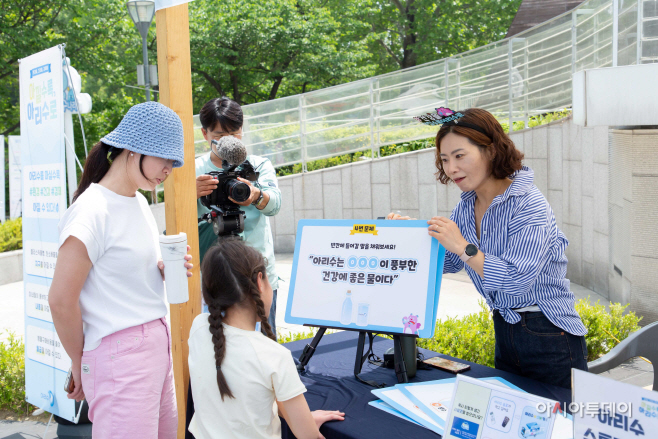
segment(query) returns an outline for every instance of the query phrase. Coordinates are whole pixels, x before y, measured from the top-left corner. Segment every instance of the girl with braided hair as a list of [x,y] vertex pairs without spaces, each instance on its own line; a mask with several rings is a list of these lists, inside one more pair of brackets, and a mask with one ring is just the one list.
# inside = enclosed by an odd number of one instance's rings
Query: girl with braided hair
[[[297,438],[323,438],[318,428],[325,422],[344,419],[344,413],[336,411],[310,411],[303,394],[306,390],[299,377],[290,351],[277,343],[267,319],[273,296],[272,288],[268,280],[265,259],[258,251],[239,240],[228,240],[208,250],[202,263],[202,292],[209,311],[196,317],[190,330],[188,360],[195,412],[188,428],[196,439],[227,438],[281,438],[280,415],[284,418]],[[258,322],[266,335],[255,329]]]

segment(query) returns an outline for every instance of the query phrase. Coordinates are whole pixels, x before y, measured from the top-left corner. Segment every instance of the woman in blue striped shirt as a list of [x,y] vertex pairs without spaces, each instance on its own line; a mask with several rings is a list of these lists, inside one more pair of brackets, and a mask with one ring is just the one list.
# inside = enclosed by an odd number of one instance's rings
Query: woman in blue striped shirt
[[461,199],[449,218],[435,217],[428,221],[430,234],[447,249],[443,273],[454,273],[464,268],[493,313],[495,333],[495,368],[567,388],[571,387],[571,368],[587,370],[587,349],[584,336],[587,331],[574,307],[575,297],[566,278],[567,260],[564,252],[569,242],[557,226],[553,212],[547,200],[533,183],[533,170],[522,165],[523,154],[517,150],[494,116],[482,109],[473,108],[463,112],[463,117],[443,124],[436,137],[438,180],[445,184],[454,182],[462,191]]

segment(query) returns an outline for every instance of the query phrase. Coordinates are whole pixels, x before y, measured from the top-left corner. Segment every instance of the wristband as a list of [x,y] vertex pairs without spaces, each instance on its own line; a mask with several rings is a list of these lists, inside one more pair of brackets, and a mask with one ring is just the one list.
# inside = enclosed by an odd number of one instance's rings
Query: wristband
[[469,243],[465,248],[463,254],[459,256],[461,260],[465,263],[479,252],[475,245]]
[[251,204],[257,207],[262,201],[264,196],[263,193],[262,189],[259,188],[260,194],[257,200],[256,200]]

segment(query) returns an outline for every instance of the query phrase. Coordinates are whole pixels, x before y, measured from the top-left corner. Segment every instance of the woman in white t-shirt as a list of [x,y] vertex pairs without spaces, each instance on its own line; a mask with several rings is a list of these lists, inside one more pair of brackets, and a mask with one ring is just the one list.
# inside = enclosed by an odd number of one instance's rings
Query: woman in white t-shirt
[[[175,438],[178,424],[168,326],[165,320],[167,309],[164,299],[163,271],[156,224],[146,200],[137,190],[152,190],[169,176],[173,168],[183,166],[183,132],[181,120],[172,110],[159,103],[147,102],[131,108],[116,129],[93,147],[86,161],[81,181],[73,202],[60,221],[58,260],[49,294],[49,300],[54,324],[61,342],[72,361],[72,373],[75,387],[68,398],[88,401],[94,439],[115,438]],[[190,270],[193,264],[186,262],[185,266]]]
[[[273,295],[272,288],[268,280],[265,260],[258,251],[238,240],[231,240],[210,248],[202,261],[202,292],[210,313],[201,314],[195,318],[190,333],[188,358],[195,412],[188,429],[198,439],[281,439],[280,415],[284,418],[298,439],[323,438],[318,429],[324,422],[344,419],[344,413],[336,411],[317,411],[311,412],[303,394],[306,390],[299,377],[290,351],[276,342],[268,322],[268,315]],[[258,321],[267,335],[255,330]]]

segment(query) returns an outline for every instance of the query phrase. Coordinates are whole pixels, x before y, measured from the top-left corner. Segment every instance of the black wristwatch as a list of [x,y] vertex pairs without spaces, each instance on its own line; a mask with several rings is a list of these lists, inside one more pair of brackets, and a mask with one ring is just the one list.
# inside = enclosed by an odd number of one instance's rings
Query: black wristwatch
[[469,243],[465,248],[464,252],[460,257],[461,260],[466,263],[468,260],[477,254],[479,250],[478,249],[475,245]]

